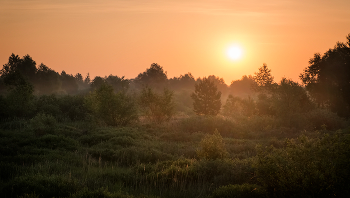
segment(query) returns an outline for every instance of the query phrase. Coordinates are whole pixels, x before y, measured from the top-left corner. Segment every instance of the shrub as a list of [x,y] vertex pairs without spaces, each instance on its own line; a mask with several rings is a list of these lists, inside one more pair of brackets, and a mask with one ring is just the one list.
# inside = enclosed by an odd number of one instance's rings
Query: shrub
[[28,128],[34,132],[35,134],[40,136],[45,134],[54,133],[56,129],[57,125],[57,121],[56,120],[52,115],[42,114],[38,114],[33,118],[29,121],[29,123]]
[[331,196],[347,197],[350,188],[349,183],[350,173],[347,167],[350,162],[349,158],[350,148],[349,143],[350,141],[349,136],[327,135],[321,138],[311,139],[305,136],[301,136],[296,140],[287,140],[285,149],[276,149],[272,148],[266,149],[259,149],[258,156],[255,164],[257,180],[267,189],[270,197],[333,197]]
[[309,123],[311,128],[314,129],[322,129],[325,127],[329,130],[336,130],[341,128],[343,124],[343,120],[335,113],[322,109],[316,109],[306,114],[306,118]]
[[202,139],[200,143],[200,147],[197,152],[198,157],[200,158],[209,159],[213,159],[213,160],[217,159],[221,159],[227,156],[227,153],[223,139],[219,132],[216,130],[215,129],[214,134],[210,135],[208,134]]

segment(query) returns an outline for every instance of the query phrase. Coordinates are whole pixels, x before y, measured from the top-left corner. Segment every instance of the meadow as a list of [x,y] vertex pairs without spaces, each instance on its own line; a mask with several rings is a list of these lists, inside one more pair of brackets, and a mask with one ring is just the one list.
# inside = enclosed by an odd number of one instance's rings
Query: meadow
[[[232,118],[221,116],[176,116],[167,122],[155,124],[142,120],[124,127],[104,126],[95,121],[81,121],[61,120],[48,114],[39,114],[31,119],[14,119],[1,123],[0,140],[0,158],[1,193],[3,197],[301,197],[346,197],[349,193],[349,174],[350,130],[348,122],[329,112],[317,111],[317,118],[311,113],[298,115],[305,124],[294,127],[284,126],[284,122],[275,117],[259,116]],[[214,130],[219,131],[219,137],[215,137]],[[203,139],[212,140],[205,145]],[[207,153],[207,157],[203,157],[202,152]]]

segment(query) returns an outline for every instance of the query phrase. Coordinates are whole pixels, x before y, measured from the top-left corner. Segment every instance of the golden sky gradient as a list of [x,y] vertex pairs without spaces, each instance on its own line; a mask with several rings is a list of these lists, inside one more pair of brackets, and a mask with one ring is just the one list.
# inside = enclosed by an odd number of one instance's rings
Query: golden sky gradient
[[[215,75],[223,78],[227,84],[246,75],[254,74],[262,64],[266,63],[278,82],[283,76],[298,81],[298,76],[308,64],[308,60],[317,52],[323,53],[334,46],[337,41],[345,41],[346,35],[350,33],[350,0],[344,0],[239,0],[94,0],[0,0],[0,65],[6,64],[12,52],[21,56],[29,54],[38,64],[42,63],[59,72],[63,70],[71,74],[81,73],[84,77],[89,71],[91,77],[111,74],[133,79],[153,63],[161,65],[168,74],[169,78],[190,72],[196,77]],[[243,50],[243,59],[235,61],[228,59],[226,49],[233,45],[240,45]]]

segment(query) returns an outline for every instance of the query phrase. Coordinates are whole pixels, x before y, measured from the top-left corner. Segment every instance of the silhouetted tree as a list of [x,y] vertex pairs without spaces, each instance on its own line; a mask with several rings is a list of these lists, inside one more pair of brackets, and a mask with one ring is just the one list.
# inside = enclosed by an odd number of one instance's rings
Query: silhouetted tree
[[58,90],[61,86],[60,75],[56,72],[45,65],[44,64],[40,64],[36,74],[35,85],[35,89],[40,92],[38,93],[44,94],[48,94],[53,93]]
[[224,79],[214,75],[210,75],[209,74],[208,79],[214,83],[215,86],[216,84],[217,89],[223,94],[227,93],[228,89],[228,87],[224,80]]
[[122,91],[124,92],[128,90],[129,86],[129,80],[125,79],[124,76],[120,78],[121,77],[110,75],[106,78],[105,77],[105,82],[112,86],[114,90],[114,92],[118,92]]
[[173,89],[177,90],[182,89],[193,89],[194,85],[195,85],[196,81],[192,74],[189,71],[189,73],[182,75],[179,76],[181,77],[174,77],[170,79],[169,80],[169,86]]
[[104,79],[105,78],[99,77],[101,76],[96,76],[92,81],[90,85],[91,89],[94,90],[98,89],[99,88],[106,83]]
[[248,76],[244,75],[246,76],[241,76],[243,77],[239,80],[232,81],[229,87],[230,93],[235,96],[244,96],[253,95],[254,93],[252,89],[255,82],[252,76]]
[[17,82],[17,80],[21,81],[23,79],[29,82],[29,83],[33,83],[37,69],[36,67],[36,63],[29,55],[25,55],[22,59],[18,55],[12,54],[11,55],[7,64],[4,64],[2,69],[0,72],[1,78],[3,78],[5,83],[8,85],[14,85],[23,83],[21,82]]
[[204,78],[199,80],[199,83],[195,85],[195,91],[191,96],[194,101],[193,103],[194,111],[197,115],[216,115],[220,112],[221,104],[221,92],[217,90],[217,86],[214,83],[214,82],[205,77]]
[[62,71],[60,77],[61,83],[61,88],[67,92],[69,94],[77,93],[78,89],[78,85],[74,76],[72,75],[67,74],[65,71]]
[[151,87],[159,90],[164,89],[162,88],[166,87],[167,81],[167,74],[168,73],[164,72],[163,67],[162,67],[156,63],[154,63],[144,72],[139,74],[135,79],[135,81],[138,85]]
[[271,74],[271,70],[266,66],[268,65],[264,63],[259,69],[259,72],[255,73],[255,74],[253,77],[255,83],[253,87],[254,90],[260,92],[268,92],[272,91],[276,84],[274,82],[274,78]]
[[317,53],[309,60],[309,65],[300,76],[300,78],[313,98],[314,98],[320,107],[326,107],[337,113],[341,116],[350,116],[350,43],[350,34],[348,34],[346,43],[338,42],[333,49],[330,49],[322,55]]
[[84,82],[87,86],[88,85],[92,82],[91,81],[89,73],[88,73],[85,79],[84,78]]
[[291,115],[295,113],[299,113],[306,112],[311,110],[313,106],[306,92],[303,87],[301,87],[298,83],[288,79],[284,78],[283,77],[280,83],[276,88],[274,91],[272,98],[273,102],[273,107],[278,116],[282,116]]

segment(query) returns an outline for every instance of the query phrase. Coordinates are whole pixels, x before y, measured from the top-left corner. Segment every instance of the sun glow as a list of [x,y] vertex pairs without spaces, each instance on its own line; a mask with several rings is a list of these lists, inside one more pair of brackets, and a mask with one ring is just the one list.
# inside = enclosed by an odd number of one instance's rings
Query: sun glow
[[238,46],[232,46],[228,48],[227,51],[227,56],[232,60],[238,60],[242,57],[243,53],[242,49]]

